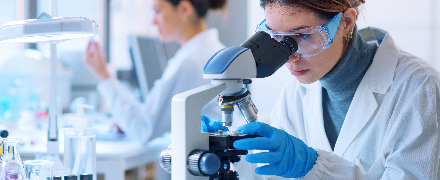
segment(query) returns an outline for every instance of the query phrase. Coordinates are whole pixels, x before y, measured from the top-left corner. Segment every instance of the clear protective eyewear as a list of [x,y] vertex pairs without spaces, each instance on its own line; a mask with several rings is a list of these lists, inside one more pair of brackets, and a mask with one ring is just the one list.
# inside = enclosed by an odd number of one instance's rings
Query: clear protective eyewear
[[298,46],[298,51],[294,55],[298,57],[309,57],[314,56],[320,53],[325,49],[329,48],[333,41],[337,30],[339,26],[343,14],[344,13],[340,12],[331,19],[321,26],[312,27],[303,29],[288,31],[275,31],[268,28],[266,24],[266,19],[261,22],[257,27],[255,31],[264,31],[272,36],[271,37],[279,41],[285,36],[289,36],[293,38],[297,42]]

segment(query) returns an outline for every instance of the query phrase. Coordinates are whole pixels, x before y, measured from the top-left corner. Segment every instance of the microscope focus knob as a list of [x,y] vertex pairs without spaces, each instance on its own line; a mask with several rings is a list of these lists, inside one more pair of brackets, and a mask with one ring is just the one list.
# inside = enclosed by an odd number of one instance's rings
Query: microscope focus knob
[[218,172],[221,164],[220,159],[217,155],[204,150],[193,150],[188,157],[187,162],[187,168],[191,174],[195,175],[196,176],[205,176],[212,175]]
[[163,150],[160,155],[159,159],[159,163],[162,168],[163,169],[169,173],[171,173],[171,148],[166,148],[168,149]]

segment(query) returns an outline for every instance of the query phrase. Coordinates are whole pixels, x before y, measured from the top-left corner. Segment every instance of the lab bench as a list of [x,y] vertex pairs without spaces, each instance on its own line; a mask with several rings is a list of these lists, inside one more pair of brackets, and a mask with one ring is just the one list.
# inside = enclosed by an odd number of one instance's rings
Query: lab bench
[[[148,164],[157,162],[160,154],[162,150],[166,149],[169,144],[168,139],[159,138],[152,141],[147,145],[143,146],[136,142],[131,140],[113,141],[97,141],[96,146],[96,168],[97,174],[101,174],[104,176],[104,180],[121,180],[125,179],[125,171],[141,168]],[[35,159],[35,153],[40,152],[46,152],[46,145],[41,144],[37,146],[28,146],[20,147],[20,156],[22,160],[31,160]],[[60,143],[60,155],[61,161],[63,156],[63,144]]]

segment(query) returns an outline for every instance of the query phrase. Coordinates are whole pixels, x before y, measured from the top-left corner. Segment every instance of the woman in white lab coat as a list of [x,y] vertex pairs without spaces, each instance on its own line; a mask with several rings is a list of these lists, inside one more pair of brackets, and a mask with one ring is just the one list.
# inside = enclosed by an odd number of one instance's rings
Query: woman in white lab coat
[[[399,49],[388,32],[372,27],[360,30],[356,29],[357,7],[365,2],[360,0],[259,0],[265,11],[266,19],[257,29],[266,31],[274,37],[292,36],[299,43],[298,52],[290,57],[286,65],[294,78],[286,84],[271,114],[270,125],[255,122],[244,125],[237,130],[242,133],[259,134],[265,137],[235,141],[234,146],[239,149],[256,149],[269,151],[246,156],[246,161],[253,163],[270,163],[254,170],[256,174],[242,178],[256,179],[263,178],[257,174],[266,175],[267,179],[290,178],[313,179],[436,179],[439,166],[439,145],[440,79],[439,73],[426,62]],[[313,40],[315,35],[323,38]]]
[[[226,0],[153,0],[154,19],[153,23],[158,27],[160,40],[164,42],[171,41],[177,41],[181,46],[174,56],[169,60],[161,78],[155,81],[154,86],[150,90],[145,100],[145,103],[141,104],[123,85],[110,75],[106,68],[106,61],[100,51],[93,51],[99,48],[96,42],[91,41],[88,46],[85,58],[85,63],[87,67],[98,75],[102,81],[98,85],[98,90],[111,110],[113,118],[125,133],[143,143],[161,135],[166,132],[171,130],[171,105],[172,97],[177,94],[209,83],[211,81],[203,79],[203,69],[205,64],[213,54],[225,47],[219,40],[217,29],[208,29],[205,18],[209,9],[219,9],[226,5]],[[205,114],[219,118],[222,116],[219,108],[214,99],[201,111]]]

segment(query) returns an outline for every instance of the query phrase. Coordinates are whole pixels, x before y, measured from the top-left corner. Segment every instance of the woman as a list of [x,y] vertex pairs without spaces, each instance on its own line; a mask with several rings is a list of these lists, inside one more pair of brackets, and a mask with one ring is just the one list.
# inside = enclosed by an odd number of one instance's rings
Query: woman
[[[174,56],[169,60],[161,78],[155,81],[154,86],[150,90],[143,105],[120,83],[113,76],[112,78],[106,68],[106,61],[100,51],[94,51],[94,49],[99,49],[98,44],[92,41],[89,43],[85,58],[85,63],[88,68],[99,76],[102,81],[98,85],[98,90],[112,110],[113,119],[115,119],[124,132],[143,143],[161,135],[171,129],[171,105],[172,97],[177,94],[209,83],[211,81],[203,79],[203,68],[205,64],[213,54],[225,47],[218,39],[218,33],[216,29],[208,29],[207,24],[205,19],[209,9],[219,9],[226,5],[226,0],[153,0],[154,18],[153,23],[158,26],[161,41],[165,42],[172,41],[177,41],[181,46]],[[213,99],[203,110],[203,114],[208,114],[220,118],[221,116],[219,107]]]
[[246,162],[269,164],[258,168],[254,172],[263,175],[274,175],[286,178],[325,179],[437,179],[439,156],[439,131],[438,127],[440,107],[439,74],[426,62],[399,49],[386,31],[376,28],[368,28],[360,30],[356,28],[357,9],[365,0],[259,0],[265,11],[266,20],[256,29],[266,31],[274,37],[292,36],[299,44],[298,51],[290,57],[286,65],[294,77],[285,87],[271,114],[271,125],[255,122],[247,124],[237,129],[240,133],[257,134],[265,137],[235,141],[234,148],[249,150],[256,149],[269,151],[246,156]]

